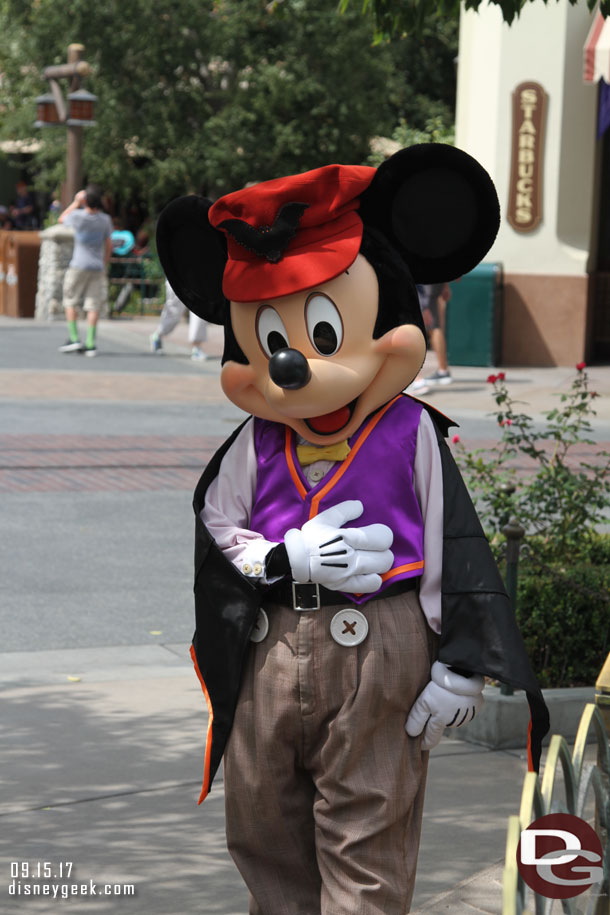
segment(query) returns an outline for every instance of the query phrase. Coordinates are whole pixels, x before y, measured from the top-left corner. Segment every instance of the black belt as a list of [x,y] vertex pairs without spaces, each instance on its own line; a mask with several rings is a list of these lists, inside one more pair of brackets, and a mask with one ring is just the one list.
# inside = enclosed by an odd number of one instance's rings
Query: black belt
[[[322,606],[328,606],[354,602],[342,596],[339,592],[313,583],[300,584],[288,579],[284,579],[266,589],[263,599],[263,603],[275,603],[291,606],[296,610],[304,611],[317,609]],[[390,585],[382,591],[369,597],[366,602],[393,597],[399,594],[417,589],[419,581],[419,575],[399,581]]]

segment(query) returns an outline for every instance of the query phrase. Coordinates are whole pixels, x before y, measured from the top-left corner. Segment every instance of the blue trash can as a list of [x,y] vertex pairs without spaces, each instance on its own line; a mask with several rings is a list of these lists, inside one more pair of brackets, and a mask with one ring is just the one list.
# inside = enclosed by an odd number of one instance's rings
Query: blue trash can
[[496,366],[500,363],[503,298],[503,269],[500,263],[481,263],[472,271],[450,284],[452,295],[447,307],[446,328],[447,356],[450,365],[485,366]]

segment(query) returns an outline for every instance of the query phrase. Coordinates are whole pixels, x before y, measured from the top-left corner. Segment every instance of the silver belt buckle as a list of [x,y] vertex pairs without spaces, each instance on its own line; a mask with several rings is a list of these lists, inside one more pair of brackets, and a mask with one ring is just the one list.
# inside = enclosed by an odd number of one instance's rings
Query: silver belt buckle
[[318,584],[310,583],[299,583],[292,581],[292,588],[293,609],[297,611],[313,611],[320,609],[320,592]]

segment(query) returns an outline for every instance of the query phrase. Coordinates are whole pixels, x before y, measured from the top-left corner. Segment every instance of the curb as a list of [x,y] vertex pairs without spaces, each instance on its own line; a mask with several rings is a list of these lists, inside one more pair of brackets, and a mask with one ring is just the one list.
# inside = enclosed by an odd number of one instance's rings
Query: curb
[[[481,711],[472,722],[458,729],[446,729],[445,736],[455,739],[483,745],[492,749],[502,749],[523,748],[527,743],[527,737],[530,714],[525,693],[521,691],[509,696],[502,695],[499,687],[486,686],[483,692],[485,703]],[[573,740],[576,735],[581,716],[586,704],[595,701],[595,687],[582,687],[542,690],[550,715],[550,730],[543,742],[544,747],[548,745],[553,734],[560,734],[568,740]]]

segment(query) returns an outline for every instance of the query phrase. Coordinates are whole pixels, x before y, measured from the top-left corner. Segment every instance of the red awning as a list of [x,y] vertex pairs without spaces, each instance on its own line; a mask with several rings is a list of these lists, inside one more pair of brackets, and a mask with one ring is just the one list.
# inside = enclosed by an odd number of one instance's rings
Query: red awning
[[597,12],[584,46],[584,82],[597,82],[602,78],[610,84],[610,16],[605,20],[601,13]]

